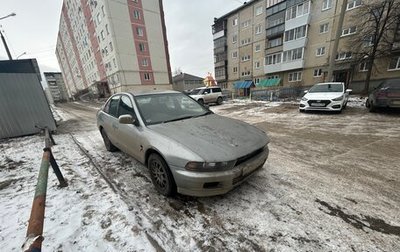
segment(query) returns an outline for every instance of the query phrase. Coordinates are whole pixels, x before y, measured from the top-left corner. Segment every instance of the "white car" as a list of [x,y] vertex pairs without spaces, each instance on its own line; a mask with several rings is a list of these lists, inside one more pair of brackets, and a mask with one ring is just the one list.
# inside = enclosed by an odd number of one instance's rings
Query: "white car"
[[345,86],[344,83],[338,82],[329,82],[327,83],[319,83],[310,88],[309,90],[305,91],[306,93],[301,99],[299,107],[299,112],[312,111],[332,111],[341,112],[346,106],[348,100],[349,94],[352,90],[350,89],[345,90]]
[[190,96],[201,104],[214,103],[218,104],[218,105],[222,104],[223,100],[223,97],[221,88],[217,86],[213,87],[205,87],[197,88],[191,91]]

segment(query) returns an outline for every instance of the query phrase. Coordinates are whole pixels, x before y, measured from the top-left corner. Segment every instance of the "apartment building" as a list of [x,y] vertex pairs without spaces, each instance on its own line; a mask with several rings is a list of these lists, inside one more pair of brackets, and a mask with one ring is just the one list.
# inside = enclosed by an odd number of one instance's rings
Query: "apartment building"
[[116,1],[104,0],[64,0],[60,20],[56,49],[56,54],[64,79],[70,97],[89,91],[102,96],[107,96],[113,93],[122,91],[156,89],[171,89],[172,80],[162,0],[120,0]]
[[[264,80],[275,79],[280,86],[289,87],[311,86],[316,83],[331,80],[345,82],[358,92],[362,90],[366,74],[366,64],[355,61],[354,52],[354,36],[357,32],[357,14],[362,4],[362,0],[319,0],[315,1],[305,0],[253,0],[219,18],[214,20],[213,30],[214,38],[215,71],[217,81],[225,87],[232,89],[237,81],[252,80],[256,85]],[[379,58],[374,65],[372,75],[372,82],[400,76],[399,67],[400,31],[398,30],[391,57]]]
[[57,103],[58,102],[64,102],[68,101],[68,94],[66,86],[63,79],[62,74],[61,72],[45,72],[43,73],[45,78],[53,101]]

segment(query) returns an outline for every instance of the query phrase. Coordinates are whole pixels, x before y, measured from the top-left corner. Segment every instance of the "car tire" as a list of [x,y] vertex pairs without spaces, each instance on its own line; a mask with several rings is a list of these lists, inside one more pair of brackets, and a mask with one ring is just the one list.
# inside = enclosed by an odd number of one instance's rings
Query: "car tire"
[[300,114],[301,113],[304,113],[306,111],[303,109],[299,109]]
[[198,102],[199,103],[202,105],[204,105],[204,100],[203,99],[199,99]]
[[105,146],[107,150],[107,151],[114,152],[118,150],[118,148],[114,145],[112,143],[109,139],[104,129],[101,129],[101,133]]
[[163,158],[159,155],[154,153],[149,156],[147,163],[150,173],[151,179],[157,191],[161,194],[165,196],[173,196],[176,192],[176,185],[173,177],[171,172]]
[[365,105],[368,109],[370,107],[369,100],[368,98],[365,103]]
[[371,112],[373,112],[371,113],[376,112],[376,107],[374,106],[372,102],[370,102],[368,108],[370,113]]
[[217,100],[217,104],[220,105],[221,105],[223,101],[222,97],[218,97]]

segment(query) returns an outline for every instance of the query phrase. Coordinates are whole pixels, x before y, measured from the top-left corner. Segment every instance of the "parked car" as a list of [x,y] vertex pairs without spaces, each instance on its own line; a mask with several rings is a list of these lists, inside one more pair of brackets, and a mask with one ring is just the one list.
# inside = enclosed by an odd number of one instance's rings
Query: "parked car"
[[349,95],[352,90],[350,89],[345,90],[345,86],[344,83],[338,82],[331,82],[327,83],[320,83],[316,84],[308,90],[307,90],[305,95],[301,99],[299,107],[299,112],[310,111],[335,111],[340,112],[346,107]]
[[386,80],[380,83],[378,87],[371,91],[366,102],[366,106],[370,112],[374,112],[378,108],[400,108],[400,79],[392,79],[390,80]]
[[153,91],[139,94],[121,93],[111,96],[102,108],[97,114],[97,124],[104,141],[107,150],[112,151],[119,149],[130,155],[148,167],[152,181],[157,191],[164,195],[169,196],[177,192],[182,194],[196,196],[207,196],[223,194],[239,184],[264,165],[269,153],[268,145],[269,139],[264,131],[244,122],[217,115],[185,94],[175,91],[167,91],[159,92]]
[[222,91],[220,87],[200,87],[202,88],[197,88],[192,90],[190,94],[191,97],[199,102],[199,103],[204,104],[211,103],[215,103],[219,105],[222,104],[223,100],[223,96]]

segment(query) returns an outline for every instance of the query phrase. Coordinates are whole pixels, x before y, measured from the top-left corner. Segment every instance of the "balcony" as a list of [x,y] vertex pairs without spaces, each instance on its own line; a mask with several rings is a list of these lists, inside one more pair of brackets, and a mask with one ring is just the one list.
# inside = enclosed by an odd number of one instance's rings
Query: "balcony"
[[220,31],[213,34],[213,40],[215,40],[225,36],[225,31],[223,30]]
[[274,27],[266,30],[266,37],[269,39],[276,37],[283,34],[285,30],[285,24],[280,24],[282,25],[276,26]]
[[264,72],[265,74],[269,74],[279,72],[287,71],[296,69],[300,69],[304,67],[304,59],[300,59],[302,60],[297,60],[289,62],[280,63],[271,65],[264,65]]
[[286,51],[298,48],[302,48],[306,47],[306,46],[308,39],[309,38],[306,37],[302,38],[285,42],[283,44],[283,51]]
[[305,25],[310,23],[311,16],[310,14],[306,14],[289,20],[286,20],[285,25],[285,30],[290,30],[300,26]]
[[225,46],[221,46],[223,47],[214,48],[214,55],[226,52],[226,47]]

